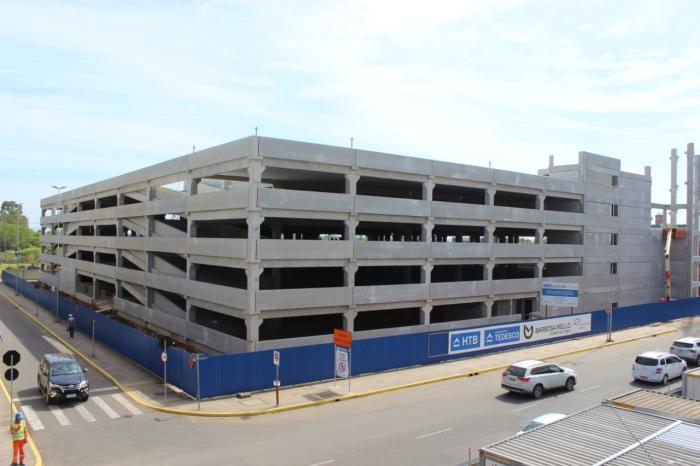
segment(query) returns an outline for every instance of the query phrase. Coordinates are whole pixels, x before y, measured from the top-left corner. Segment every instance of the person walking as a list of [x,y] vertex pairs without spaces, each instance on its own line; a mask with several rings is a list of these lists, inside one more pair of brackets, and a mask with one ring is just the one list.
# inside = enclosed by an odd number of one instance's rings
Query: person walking
[[27,428],[23,413],[18,411],[15,416],[15,422],[10,427],[10,432],[12,437],[13,449],[12,466],[24,466],[24,461],[25,455],[24,450],[24,446],[27,442]]
[[71,338],[74,338],[75,330],[76,326],[75,321],[75,319],[72,314],[68,314],[68,327],[67,329],[69,333]]

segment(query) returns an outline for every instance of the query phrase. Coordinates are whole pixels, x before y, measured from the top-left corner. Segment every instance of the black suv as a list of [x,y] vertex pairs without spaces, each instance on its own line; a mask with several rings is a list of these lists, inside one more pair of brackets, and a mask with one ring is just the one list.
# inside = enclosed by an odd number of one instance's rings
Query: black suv
[[60,400],[64,400],[77,399],[85,402],[89,396],[89,383],[85,374],[88,370],[82,368],[74,356],[69,354],[55,353],[44,355],[40,363],[37,378],[39,389],[42,393],[47,404]]

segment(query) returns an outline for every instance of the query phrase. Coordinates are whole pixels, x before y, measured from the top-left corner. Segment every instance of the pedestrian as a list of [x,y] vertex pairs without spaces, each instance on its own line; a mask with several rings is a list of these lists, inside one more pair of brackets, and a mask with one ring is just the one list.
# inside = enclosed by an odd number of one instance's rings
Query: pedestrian
[[75,319],[72,314],[68,314],[68,325],[67,329],[69,333],[71,338],[74,338],[75,328],[76,327],[75,323]]
[[13,449],[12,466],[24,466],[24,461],[25,455],[24,450],[24,446],[27,442],[27,437],[28,433],[26,423],[22,412],[17,412],[15,416],[15,422],[10,427],[10,431],[13,443]]

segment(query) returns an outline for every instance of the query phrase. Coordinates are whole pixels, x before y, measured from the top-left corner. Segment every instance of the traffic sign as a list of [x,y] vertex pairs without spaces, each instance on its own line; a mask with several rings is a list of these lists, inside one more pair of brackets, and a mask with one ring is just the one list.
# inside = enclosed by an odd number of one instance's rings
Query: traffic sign
[[8,369],[7,369],[4,374],[5,379],[9,381],[13,381],[17,379],[19,375],[19,373],[17,369],[13,367]]
[[273,386],[278,387],[280,387],[280,381],[278,380],[273,380]]
[[609,315],[612,313],[612,308],[610,306],[606,306],[605,309],[605,313]]
[[349,354],[347,349],[341,347],[337,347],[336,350],[335,360],[336,365],[335,372],[336,377],[343,378],[348,378],[350,374],[349,371]]
[[352,346],[352,333],[341,329],[334,329],[334,341],[335,345],[344,347],[349,348]]
[[14,350],[9,350],[4,353],[3,357],[3,361],[7,366],[11,366],[16,365],[19,363],[20,359],[20,354],[18,351]]
[[188,365],[190,369],[193,369],[195,365],[195,356],[194,354],[190,354],[188,357]]
[[279,366],[280,364],[280,355],[279,351],[273,351],[273,363],[275,366]]
[[167,355],[167,354],[165,351],[161,353],[161,361],[164,363],[166,363],[168,358]]

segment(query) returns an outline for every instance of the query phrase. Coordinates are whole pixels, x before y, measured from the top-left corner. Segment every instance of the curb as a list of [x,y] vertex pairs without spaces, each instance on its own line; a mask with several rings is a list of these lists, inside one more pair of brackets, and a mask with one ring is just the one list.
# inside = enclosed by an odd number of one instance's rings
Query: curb
[[[29,444],[33,454],[35,461],[35,466],[43,466],[43,459],[39,449],[32,437],[32,436],[27,433],[26,438]],[[17,413],[19,411],[16,406],[14,402],[11,398],[11,396],[6,387],[4,381],[0,381],[0,386],[5,395],[9,402],[10,402],[13,414]]]
[[[332,398],[252,411],[223,412],[197,411],[184,410],[156,405],[144,400],[118,381],[103,368],[82,353],[4,293],[0,290],[0,295],[22,312],[28,318],[37,324],[89,364],[135,402],[140,405],[154,410],[170,414],[204,417],[249,417],[267,414],[271,414],[317,406],[371,396],[410,388],[488,373],[506,368],[510,364],[504,364],[430,379],[357,393],[337,396]],[[631,342],[674,332],[677,328],[673,328],[659,332],[596,345],[550,355],[542,359],[553,359],[573,354],[590,351]]]

